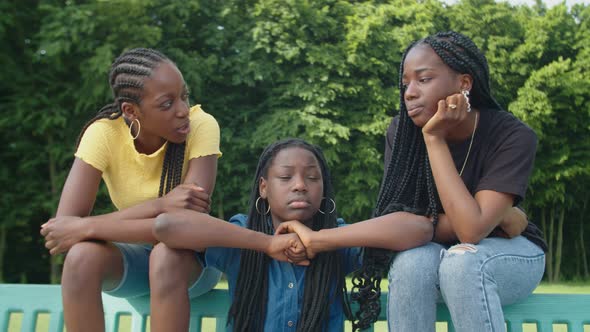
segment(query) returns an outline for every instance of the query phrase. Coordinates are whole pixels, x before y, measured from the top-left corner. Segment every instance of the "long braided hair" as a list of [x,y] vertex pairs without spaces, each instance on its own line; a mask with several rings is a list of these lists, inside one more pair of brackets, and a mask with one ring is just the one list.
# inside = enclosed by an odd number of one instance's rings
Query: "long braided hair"
[[[82,137],[86,130],[91,124],[100,119],[107,119],[114,120],[122,116],[122,106],[123,102],[129,102],[139,105],[142,99],[144,83],[145,79],[150,77],[155,69],[162,63],[166,61],[172,63],[172,61],[163,54],[153,49],[141,48],[136,48],[123,53],[112,63],[109,75],[109,82],[113,96],[114,101],[106,105],[99,110],[96,116],[86,123],[78,137],[76,146],[78,146]],[[167,193],[180,183],[181,179],[184,160],[185,142],[179,144],[168,142],[164,159],[158,195],[160,197]]]
[[[305,273],[305,287],[301,312],[296,331],[322,331],[328,321],[330,305],[338,299],[342,300],[345,286],[341,254],[337,251],[319,253],[311,262]],[[263,331],[266,317],[266,310],[268,298],[268,269],[271,258],[263,253],[251,250],[242,250],[239,273],[234,299],[230,309],[228,323],[232,322],[234,331]],[[259,196],[259,181],[261,177],[267,178],[268,170],[276,155],[285,148],[298,147],[305,149],[313,153],[319,164],[323,181],[323,198],[320,208],[325,214],[317,213],[313,216],[311,228],[317,230],[337,227],[336,212],[328,213],[333,207],[329,200],[335,198],[330,176],[326,161],[320,149],[300,139],[286,139],[271,144],[261,154],[254,179],[250,199],[248,217],[248,228],[260,232],[273,235],[273,226],[269,215],[263,215],[257,212],[255,203]],[[260,209],[264,211],[268,208],[267,203],[263,203]]]
[[[404,99],[405,89],[402,83],[403,67],[408,52],[414,47],[420,45],[429,45],[446,65],[458,73],[471,75],[473,79],[473,86],[470,92],[470,102],[473,107],[481,110],[502,109],[491,95],[487,60],[471,39],[459,33],[451,31],[441,32],[411,44],[404,52],[399,73],[400,104],[399,123],[394,137],[391,155],[385,176],[382,182],[376,206],[373,212],[373,217],[380,216],[399,211],[404,211],[432,217],[435,230],[439,214],[443,211],[434,180],[421,130],[409,119]],[[352,300],[359,303],[359,311],[354,314],[353,330],[366,329],[377,320],[380,310],[380,284],[382,277],[386,275],[393,257],[393,251],[374,248],[363,248],[363,266],[353,275]]]

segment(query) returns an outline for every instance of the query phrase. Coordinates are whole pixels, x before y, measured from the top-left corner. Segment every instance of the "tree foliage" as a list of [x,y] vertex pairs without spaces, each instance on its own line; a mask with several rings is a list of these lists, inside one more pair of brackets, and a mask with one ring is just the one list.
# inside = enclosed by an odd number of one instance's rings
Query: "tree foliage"
[[[83,124],[111,98],[106,78],[111,61],[124,50],[139,46],[159,49],[173,59],[182,71],[192,94],[190,99],[215,116],[221,126],[223,155],[219,163],[218,179],[213,199],[213,214],[226,218],[245,209],[257,158],[264,146],[277,139],[295,135],[322,146],[332,170],[339,213],[350,223],[370,217],[382,176],[384,131],[399,105],[398,74],[403,49],[412,41],[441,30],[454,29],[470,36],[488,55],[494,92],[500,103],[536,130],[540,142],[526,205],[531,215],[544,228],[551,243],[551,278],[588,278],[587,247],[584,243],[588,194],[590,106],[590,8],[585,5],[548,7],[542,4],[527,6],[484,0],[464,0],[451,5],[435,0],[414,1],[272,0],[181,1],[87,0],[15,0],[0,2],[0,34],[2,38],[0,84],[0,133],[5,142],[1,151],[0,182],[6,189],[0,204],[0,281],[56,282],[59,260],[50,262],[37,230],[55,211],[62,186],[73,159],[74,142]],[[103,187],[95,207],[95,213],[112,209]],[[28,260],[16,260],[17,255],[25,255]]]

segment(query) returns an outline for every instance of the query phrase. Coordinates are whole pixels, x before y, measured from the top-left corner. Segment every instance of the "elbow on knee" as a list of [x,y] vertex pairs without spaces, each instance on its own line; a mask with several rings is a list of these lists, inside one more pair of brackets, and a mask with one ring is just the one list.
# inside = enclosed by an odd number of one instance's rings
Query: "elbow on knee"
[[167,213],[162,213],[156,217],[154,224],[152,228],[152,232],[154,236],[158,241],[166,243],[168,239],[171,232],[172,224],[173,224],[171,216]]

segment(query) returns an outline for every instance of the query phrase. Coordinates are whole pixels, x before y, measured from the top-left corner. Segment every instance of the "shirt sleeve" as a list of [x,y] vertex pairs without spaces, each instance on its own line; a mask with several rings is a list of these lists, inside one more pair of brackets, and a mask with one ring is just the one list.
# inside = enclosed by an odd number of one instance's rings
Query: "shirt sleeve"
[[116,121],[114,120],[97,120],[88,127],[84,133],[81,139],[75,155],[77,157],[98,170],[104,173],[108,167],[109,163],[110,151],[109,146],[110,142],[107,136],[108,136],[111,130],[111,126],[103,121]]
[[191,112],[196,113],[191,119],[191,128],[188,140],[189,153],[188,158],[189,160],[195,158],[212,155],[216,155],[221,156],[220,145],[220,129],[218,124],[214,117],[200,109],[199,105],[192,107]]
[[530,128],[523,126],[509,135],[495,147],[488,159],[484,168],[483,175],[476,188],[475,192],[483,190],[491,190],[515,195],[514,205],[518,204],[524,199],[526,192],[529,178],[532,172],[537,144],[537,138],[534,132]]

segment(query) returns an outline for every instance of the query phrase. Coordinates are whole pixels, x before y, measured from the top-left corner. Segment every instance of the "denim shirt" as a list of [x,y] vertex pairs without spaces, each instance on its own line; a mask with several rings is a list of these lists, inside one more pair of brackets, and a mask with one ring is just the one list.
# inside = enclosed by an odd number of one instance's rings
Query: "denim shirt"
[[[306,267],[272,259],[269,264],[268,295],[266,319],[264,325],[264,331],[295,331],[300,314],[303,301],[305,275]],[[207,248],[205,256],[207,266],[213,267],[225,273],[228,280],[229,293],[232,300],[234,295],[239,272],[241,249],[216,247]],[[344,316],[341,298],[331,304],[328,326],[323,331],[343,331]],[[343,259],[343,269],[347,275],[360,266],[360,256],[358,248],[340,249]],[[246,228],[247,215],[239,214],[232,217],[229,222]],[[339,217],[337,225],[342,226],[347,225]],[[228,332],[232,327],[228,326]]]

